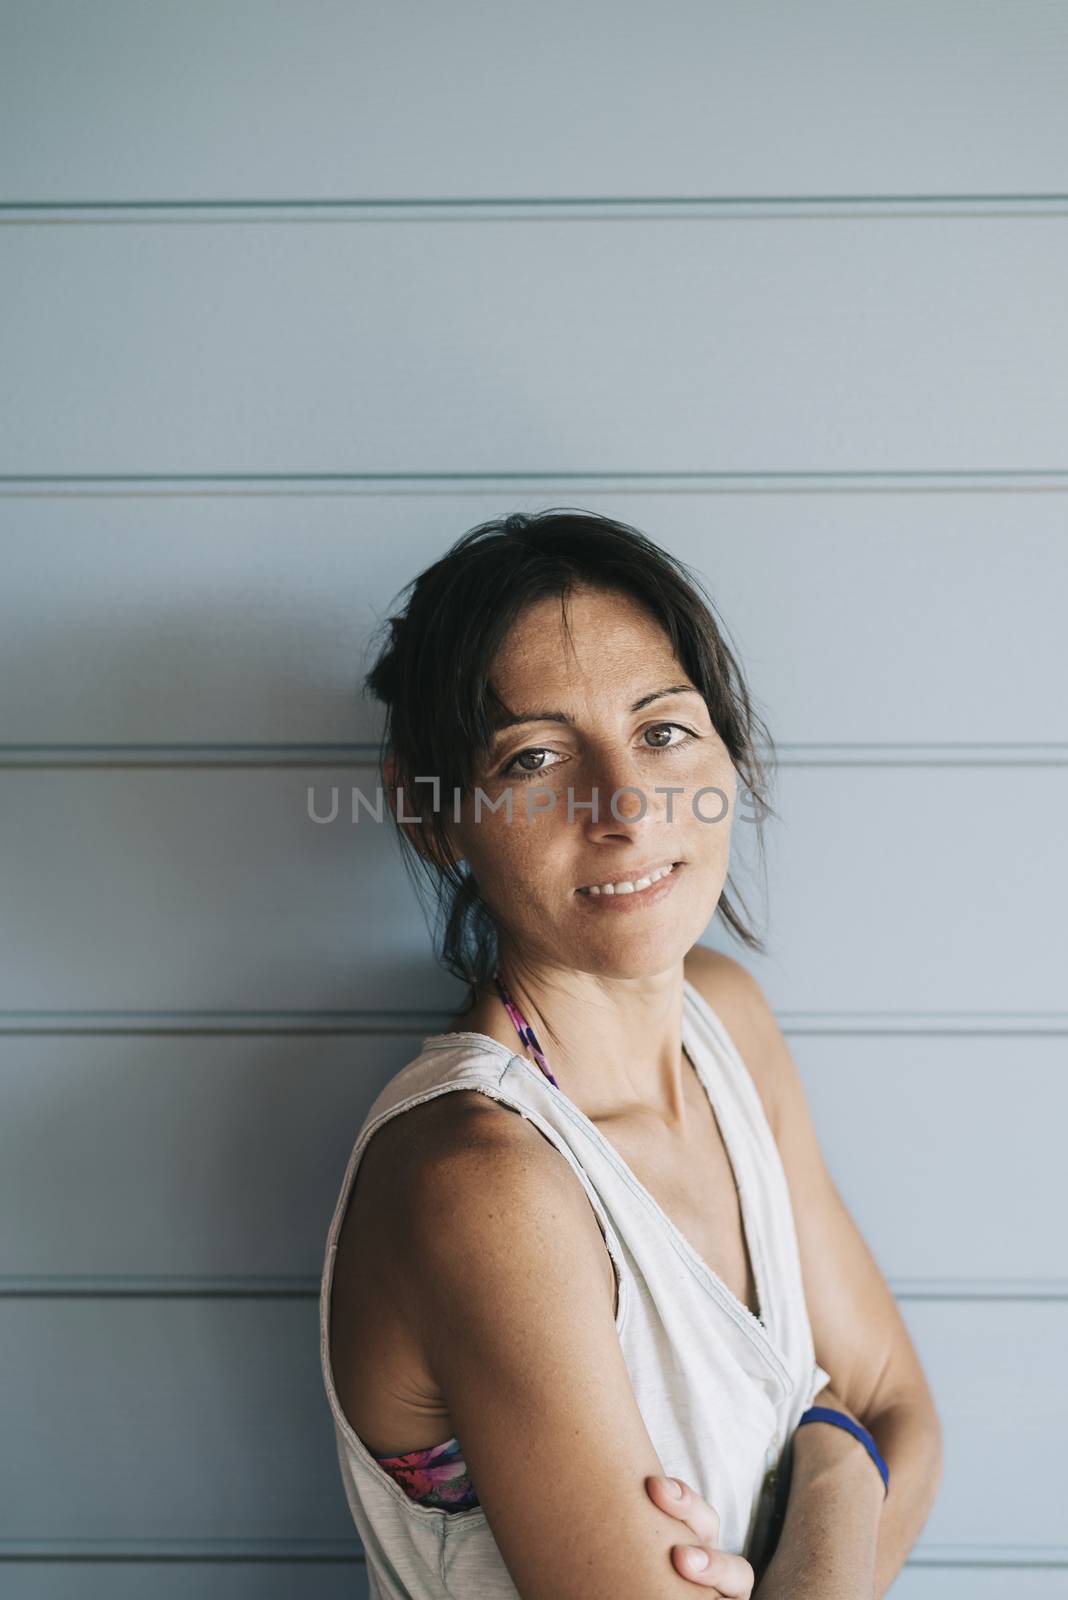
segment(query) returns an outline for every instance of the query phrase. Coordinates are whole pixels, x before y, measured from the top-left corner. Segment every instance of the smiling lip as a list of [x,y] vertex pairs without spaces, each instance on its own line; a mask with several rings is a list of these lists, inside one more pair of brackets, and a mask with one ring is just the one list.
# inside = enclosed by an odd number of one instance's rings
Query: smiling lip
[[593,880],[590,884],[582,885],[576,892],[606,883],[619,883],[626,882],[637,883],[641,878],[664,868],[677,866],[682,863],[674,863],[669,859],[661,859],[642,867],[638,870],[621,872],[617,878],[609,876],[600,880]]
[[[674,869],[644,889],[628,892],[607,894],[603,892],[598,894],[575,892],[575,897],[582,907],[592,913],[616,915],[641,912],[646,909],[650,910],[672,894],[684,864],[663,862],[663,866],[672,865]],[[603,881],[635,882],[634,878]]]

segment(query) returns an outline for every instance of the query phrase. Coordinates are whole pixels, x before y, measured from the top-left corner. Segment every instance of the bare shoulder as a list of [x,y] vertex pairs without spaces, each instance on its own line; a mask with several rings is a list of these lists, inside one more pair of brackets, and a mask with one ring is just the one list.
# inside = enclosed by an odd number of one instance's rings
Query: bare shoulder
[[518,1109],[477,1089],[451,1089],[390,1119],[372,1138],[364,1158],[370,1164],[373,1150],[376,1176],[393,1190],[393,1198],[402,1203],[414,1185],[417,1192],[456,1167],[465,1166],[481,1171],[497,1159],[509,1165],[519,1160],[547,1173],[568,1165],[565,1159]]
[[[373,1213],[380,1238],[388,1238],[389,1246],[406,1245],[423,1228],[433,1231],[446,1219],[450,1205],[458,1199],[457,1182],[492,1185],[498,1176],[509,1177],[517,1164],[550,1183],[566,1161],[519,1111],[475,1089],[455,1089],[437,1095],[388,1119],[372,1136],[363,1155],[358,1176],[361,1203],[368,1217]],[[407,1251],[396,1257],[401,1262],[409,1259]]]
[[[393,1183],[397,1219],[410,1260],[424,1267],[430,1257],[440,1261],[454,1254],[454,1240],[470,1240],[481,1226],[507,1236],[510,1223],[516,1227],[515,1249],[520,1251],[536,1227],[578,1228],[589,1251],[604,1255],[604,1244],[587,1194],[567,1159],[536,1126],[516,1109],[477,1090],[454,1090],[439,1098],[396,1164]],[[463,1228],[442,1228],[444,1219],[461,1214]]]
[[769,1124],[778,1139],[781,1096],[776,1090],[785,1044],[773,1010],[759,982],[743,964],[731,956],[697,944],[684,957],[684,974],[719,1017],[734,1043],[758,1089]]
[[514,1250],[521,1252],[532,1226],[575,1229],[581,1236],[593,1279],[607,1286],[609,1306],[614,1303],[615,1288],[611,1265],[589,1198],[565,1156],[519,1110],[476,1089],[453,1089],[390,1119],[372,1138],[364,1155],[364,1216],[374,1215],[381,1245],[389,1259],[410,1314],[420,1323],[427,1311],[427,1268],[457,1266],[456,1251],[469,1247],[478,1222],[496,1234],[515,1228]]
[[[679,1525],[654,1506],[644,1488],[645,1475],[663,1471],[636,1399],[601,1273],[607,1255],[588,1194],[566,1158],[526,1117],[500,1115],[500,1106],[476,1090],[468,1103],[450,1108],[391,1187],[399,1211],[395,1231],[410,1282],[418,1286],[416,1316],[434,1384],[442,1396],[491,1531],[517,1589],[529,1600],[581,1594],[589,1600],[661,1600],[682,1590],[669,1556]],[[442,1098],[458,1102],[458,1089]]]
[[513,1257],[522,1261],[525,1229],[550,1226],[561,1216],[585,1264],[575,1287],[612,1322],[616,1304],[615,1275],[592,1208],[567,1159],[516,1110],[473,1089],[447,1091],[387,1119],[373,1134],[364,1150],[339,1235],[330,1310],[330,1337],[333,1374],[342,1410],[368,1448],[384,1453],[419,1446],[456,1431],[432,1356],[442,1343],[433,1283],[451,1285],[451,1292],[477,1297],[484,1278],[476,1229],[510,1238]]

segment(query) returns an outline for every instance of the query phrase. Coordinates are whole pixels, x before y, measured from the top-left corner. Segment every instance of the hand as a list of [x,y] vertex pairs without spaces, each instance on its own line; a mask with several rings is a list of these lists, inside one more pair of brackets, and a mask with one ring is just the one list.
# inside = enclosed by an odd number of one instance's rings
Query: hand
[[[754,1569],[744,1557],[720,1550],[717,1545],[720,1523],[718,1512],[681,1480],[652,1475],[645,1479],[646,1491],[657,1507],[676,1518],[695,1535],[696,1541],[671,1546],[672,1563],[679,1574],[725,1600],[750,1600],[755,1580]],[[681,1497],[673,1497],[669,1488],[670,1483],[682,1487]],[[696,1563],[702,1556],[706,1558],[703,1566]]]

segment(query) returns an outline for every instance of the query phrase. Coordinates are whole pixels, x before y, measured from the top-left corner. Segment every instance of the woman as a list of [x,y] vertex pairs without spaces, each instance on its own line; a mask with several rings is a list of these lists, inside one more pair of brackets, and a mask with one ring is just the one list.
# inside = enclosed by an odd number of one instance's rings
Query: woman
[[555,511],[480,525],[419,577],[367,681],[387,710],[382,773],[403,844],[440,898],[443,964],[469,984],[466,1006],[379,1094],[357,1137],[329,1233],[321,1294],[321,1359],[348,1502],[366,1551],[372,1596],[479,1600],[659,1600],[700,1587],[727,1596],[854,1597],[884,1593],[925,1520],[940,1473],[940,1432],[930,1393],[894,1301],[822,1166],[797,1073],[763,994],[744,966],[697,943],[716,913],[742,943],[759,950],[727,871],[740,778],[760,817],[769,809],[755,735],[764,730],[710,604],[685,568],[635,529],[589,512]]

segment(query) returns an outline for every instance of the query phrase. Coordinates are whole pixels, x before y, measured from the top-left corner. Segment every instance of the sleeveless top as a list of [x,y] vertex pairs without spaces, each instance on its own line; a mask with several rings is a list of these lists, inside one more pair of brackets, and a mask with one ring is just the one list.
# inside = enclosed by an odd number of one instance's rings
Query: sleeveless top
[[[615,1324],[638,1406],[664,1473],[686,1481],[720,1513],[719,1548],[746,1556],[759,1575],[782,1519],[792,1437],[800,1417],[831,1378],[815,1359],[786,1174],[758,1090],[720,1018],[695,987],[683,979],[682,1040],[714,1111],[734,1176],[761,1315],[754,1315],[705,1263],[598,1128],[532,1061],[484,1033],[456,1032],[427,1037],[418,1056],[392,1077],[370,1107],[349,1158],[327,1238],[320,1293],[320,1359],[345,1495],[365,1552],[370,1600],[520,1600],[481,1506],[469,1503],[459,1440],[385,1460],[403,1464],[420,1455],[445,1466],[445,1490],[435,1495],[433,1473],[408,1485],[431,1503],[419,1503],[364,1445],[341,1409],[333,1380],[329,1344],[330,1296],[337,1244],[359,1162],[372,1134],[388,1120],[439,1094],[474,1089],[522,1113],[566,1158],[586,1192],[611,1259],[618,1300]],[[450,1510],[449,1484],[468,1509]]]

